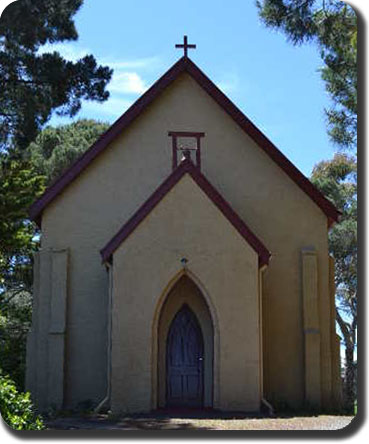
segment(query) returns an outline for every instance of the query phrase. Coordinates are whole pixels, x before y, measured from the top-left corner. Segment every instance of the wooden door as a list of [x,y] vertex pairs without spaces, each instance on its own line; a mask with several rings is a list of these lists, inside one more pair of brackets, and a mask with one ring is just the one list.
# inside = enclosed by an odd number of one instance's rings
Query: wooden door
[[203,348],[203,339],[201,329],[194,314],[187,305],[184,305],[175,316],[172,322],[168,333],[166,354],[167,368],[167,406],[199,407],[202,406],[203,390]]

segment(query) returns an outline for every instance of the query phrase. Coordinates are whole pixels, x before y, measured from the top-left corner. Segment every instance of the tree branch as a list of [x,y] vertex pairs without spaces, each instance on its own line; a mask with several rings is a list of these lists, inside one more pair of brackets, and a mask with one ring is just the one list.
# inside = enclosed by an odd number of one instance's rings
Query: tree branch
[[344,337],[345,342],[346,346],[350,344],[351,342],[351,338],[350,334],[349,329],[346,322],[343,319],[340,314],[338,309],[336,307],[336,318],[339,325],[341,331]]

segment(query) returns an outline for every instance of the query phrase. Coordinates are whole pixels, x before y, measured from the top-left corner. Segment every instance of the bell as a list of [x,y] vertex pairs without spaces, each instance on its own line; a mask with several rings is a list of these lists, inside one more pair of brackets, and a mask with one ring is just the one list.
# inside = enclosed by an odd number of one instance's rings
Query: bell
[[183,149],[182,152],[181,162],[185,160],[186,159],[190,159],[191,157],[191,153],[190,149]]

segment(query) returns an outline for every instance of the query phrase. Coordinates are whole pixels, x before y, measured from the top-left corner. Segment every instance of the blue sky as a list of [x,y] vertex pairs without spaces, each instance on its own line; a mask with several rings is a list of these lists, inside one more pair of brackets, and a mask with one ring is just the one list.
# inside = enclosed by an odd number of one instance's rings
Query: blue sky
[[[54,45],[64,56],[74,60],[88,53],[92,53],[100,63],[111,66],[114,70],[114,76],[108,88],[112,95],[106,103],[85,102],[77,118],[93,118],[113,123],[138,97],[182,55],[182,51],[174,48],[175,43],[181,43],[184,34],[188,35],[189,43],[196,43],[198,49],[190,51],[190,57],[305,175],[310,175],[312,168],[318,161],[332,157],[335,148],[329,140],[326,131],[324,108],[331,104],[318,70],[322,65],[317,48],[313,45],[294,47],[286,41],[285,36],[265,27],[259,20],[254,0],[197,0],[183,0],[177,3],[167,0],[126,2],[121,0],[85,0],[84,4],[75,17],[79,37],[78,41]],[[67,123],[70,119],[53,117],[50,123]]]

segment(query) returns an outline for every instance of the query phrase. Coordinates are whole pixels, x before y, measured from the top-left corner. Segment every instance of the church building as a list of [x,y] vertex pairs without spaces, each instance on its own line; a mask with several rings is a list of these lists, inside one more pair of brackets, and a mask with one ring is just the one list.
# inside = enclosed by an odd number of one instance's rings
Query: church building
[[41,228],[41,247],[34,260],[34,300],[32,326],[28,336],[26,384],[40,410],[76,408],[89,405],[118,412],[144,412],[164,408],[205,408],[226,411],[259,412],[263,405],[279,408],[330,410],[340,401],[340,366],[339,339],[335,329],[334,262],[328,251],[328,229],[338,220],[339,212],[257,127],[242,113],[188,56],[189,45],[185,36],[184,55],[131,106],[31,207],[30,216]]

